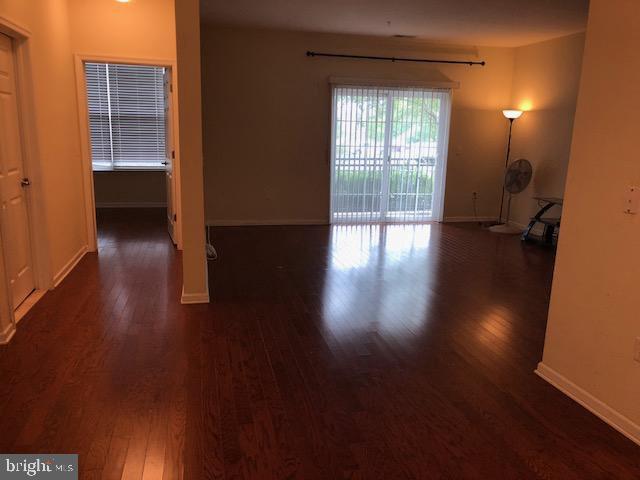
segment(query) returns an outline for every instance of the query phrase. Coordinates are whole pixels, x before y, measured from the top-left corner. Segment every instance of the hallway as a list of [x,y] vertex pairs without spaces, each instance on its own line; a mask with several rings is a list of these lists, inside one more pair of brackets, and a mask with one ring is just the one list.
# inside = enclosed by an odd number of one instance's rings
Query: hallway
[[10,381],[0,386],[0,408],[4,413],[0,426],[0,450],[15,452],[79,452],[82,478],[140,478],[144,469],[146,478],[177,478],[182,465],[186,390],[187,356],[184,309],[178,304],[181,284],[179,257],[167,236],[164,210],[115,209],[98,211],[99,254],[88,254],[58,288],[48,293],[19,324],[15,338],[9,345],[0,348],[0,376]]
[[0,451],[79,453],[81,478],[128,479],[291,478],[310,479],[359,478],[543,479],[639,478],[640,448],[532,373],[541,356],[553,263],[553,252],[469,226],[431,224],[416,226],[377,226],[231,227],[211,229],[220,259],[210,264],[212,304],[180,306],[180,256],[169,240],[161,212],[127,209],[126,219],[108,211],[98,217],[100,254],[88,254],[57,289],[48,293],[19,324],[14,341],[0,348]]

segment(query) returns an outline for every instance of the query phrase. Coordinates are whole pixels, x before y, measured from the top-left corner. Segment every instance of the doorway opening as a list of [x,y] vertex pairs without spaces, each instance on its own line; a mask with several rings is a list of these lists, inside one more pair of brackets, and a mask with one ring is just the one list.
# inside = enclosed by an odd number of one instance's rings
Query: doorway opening
[[333,86],[331,186],[331,223],[404,222],[420,222],[441,220],[443,207],[445,170],[447,154],[450,108],[450,90],[418,88],[398,88],[363,86]]
[[88,60],[83,62],[83,73],[85,84],[85,97],[89,138],[91,171],[98,237],[96,247],[115,238],[107,233],[121,220],[137,222],[159,222],[166,227],[171,241],[177,245],[176,224],[177,216],[175,204],[175,151],[173,147],[172,97],[171,68],[163,65],[118,63]]

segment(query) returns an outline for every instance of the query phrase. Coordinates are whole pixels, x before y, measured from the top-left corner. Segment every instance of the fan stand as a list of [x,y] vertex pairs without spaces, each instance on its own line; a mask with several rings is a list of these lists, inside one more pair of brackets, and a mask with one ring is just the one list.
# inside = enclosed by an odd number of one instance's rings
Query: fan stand
[[[495,225],[489,227],[489,231],[495,233],[512,235],[521,234],[523,229],[510,225],[509,224],[510,210],[512,195],[513,194],[509,193],[509,197],[507,209],[506,222]],[[499,218],[500,222],[502,221],[502,218]]]

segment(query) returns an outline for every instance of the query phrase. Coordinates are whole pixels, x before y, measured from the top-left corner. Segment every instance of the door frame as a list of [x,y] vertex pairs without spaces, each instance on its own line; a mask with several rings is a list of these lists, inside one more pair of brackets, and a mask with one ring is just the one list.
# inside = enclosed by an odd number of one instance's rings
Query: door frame
[[[0,15],[0,33],[11,37],[15,71],[16,95],[23,164],[23,172],[32,182],[25,195],[27,208],[32,266],[34,273],[34,292],[43,292],[53,288],[54,284],[50,261],[50,256],[42,177],[37,138],[31,65],[30,60],[30,46],[31,32],[24,27]],[[11,297],[8,276],[4,268],[4,280],[7,301],[1,308],[10,312],[10,320],[14,327],[21,317],[17,313]],[[4,265],[6,266],[6,252],[3,246],[1,254]],[[0,343],[10,340],[6,338],[0,338]],[[2,236],[0,231],[0,242]]]
[[152,58],[139,58],[121,57],[87,54],[75,54],[75,72],[81,146],[83,182],[83,188],[85,200],[85,211],[87,231],[87,241],[88,251],[97,252],[97,230],[95,198],[88,111],[86,81],[84,70],[84,64],[88,62],[165,67],[170,70],[170,76],[173,89],[171,96],[171,123],[173,143],[175,154],[173,161],[173,205],[176,215],[175,230],[175,239],[178,250],[182,250],[182,218],[180,184],[180,158],[178,112],[177,95],[177,62],[173,60]]

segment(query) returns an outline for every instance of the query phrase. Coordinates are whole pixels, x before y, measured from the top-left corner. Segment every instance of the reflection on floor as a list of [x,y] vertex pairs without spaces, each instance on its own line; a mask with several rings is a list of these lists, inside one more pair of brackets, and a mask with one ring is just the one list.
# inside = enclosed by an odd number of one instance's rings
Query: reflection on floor
[[366,334],[399,336],[407,338],[418,334],[428,319],[428,308],[433,302],[427,287],[431,287],[431,279],[433,272],[433,259],[428,255],[431,230],[431,225],[414,226],[396,226],[336,227],[331,231],[330,261],[323,292],[323,317],[326,328],[339,338],[351,336],[362,339]]
[[539,479],[638,478],[640,449],[532,373],[541,355],[554,253],[520,243],[516,238],[493,235],[474,226],[254,227],[217,228],[211,231],[220,259],[210,265],[212,304],[180,306],[180,256],[168,239],[162,218],[148,212],[130,211],[124,221],[109,215],[100,219],[100,255],[88,255],[57,290],[48,293],[24,318],[12,343],[0,349],[0,452],[78,452],[82,478],[206,479],[211,478],[306,479],[363,478]]

